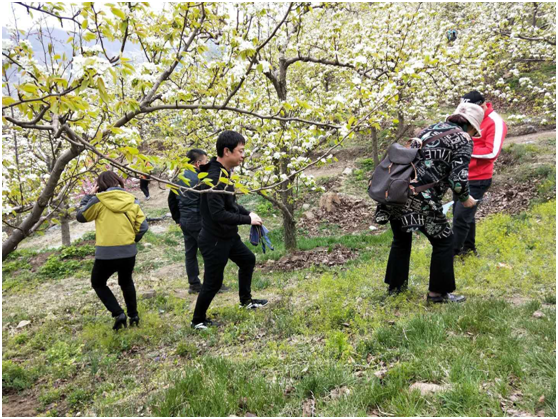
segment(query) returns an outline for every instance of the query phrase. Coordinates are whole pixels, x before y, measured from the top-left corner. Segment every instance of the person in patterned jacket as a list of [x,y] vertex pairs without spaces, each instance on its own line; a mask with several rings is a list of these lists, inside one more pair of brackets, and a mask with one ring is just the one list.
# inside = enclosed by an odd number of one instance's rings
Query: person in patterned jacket
[[480,106],[463,102],[446,121],[429,126],[420,133],[417,139],[413,140],[411,147],[422,147],[422,142],[445,131],[447,135],[425,145],[419,152],[419,159],[416,165],[417,181],[414,187],[435,182],[434,186],[416,195],[412,195],[404,206],[378,205],[374,219],[379,224],[390,223],[394,235],[386,271],[385,282],[389,285],[388,294],[398,293],[407,288],[413,231],[421,231],[429,240],[433,247],[430,270],[430,280],[427,301],[435,303],[458,302],[464,301],[465,297],[451,294],[456,289],[453,262],[453,241],[452,230],[442,208],[442,199],[449,187],[465,207],[473,207],[477,202],[469,195],[468,169],[473,147],[471,136],[479,136],[484,112]]

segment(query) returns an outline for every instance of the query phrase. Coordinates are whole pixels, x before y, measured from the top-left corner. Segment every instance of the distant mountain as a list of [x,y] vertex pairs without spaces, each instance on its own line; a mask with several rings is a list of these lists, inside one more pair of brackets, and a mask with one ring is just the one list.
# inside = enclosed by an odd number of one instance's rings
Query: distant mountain
[[[61,55],[65,53],[69,58],[72,54],[72,46],[66,42],[70,36],[64,29],[56,28],[49,28],[55,41],[53,46],[56,52]],[[43,46],[40,40],[40,36],[35,29],[30,36],[21,36],[21,39],[28,39],[32,46],[36,54],[36,59],[42,64],[45,59],[45,49],[47,52],[47,45]],[[127,41],[124,52],[124,56],[133,59],[137,62],[144,61],[143,53],[139,45]],[[109,57],[119,54],[121,47],[121,42],[104,42],[104,46]],[[6,27],[2,27],[2,40],[10,39],[10,35]],[[88,42],[84,45],[91,46],[95,46],[95,42]]]

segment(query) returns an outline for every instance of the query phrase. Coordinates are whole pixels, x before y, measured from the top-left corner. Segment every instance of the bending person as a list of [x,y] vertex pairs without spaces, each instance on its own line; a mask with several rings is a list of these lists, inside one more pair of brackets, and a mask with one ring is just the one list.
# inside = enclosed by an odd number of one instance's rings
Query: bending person
[[[419,134],[419,138],[424,141],[445,131],[447,135],[425,145],[419,152],[419,157],[416,167],[418,181],[415,186],[436,183],[433,187],[409,198],[406,205],[402,207],[379,205],[375,214],[376,222],[383,224],[390,222],[393,233],[393,240],[386,270],[385,281],[389,286],[388,293],[397,294],[407,287],[413,231],[421,231],[428,239],[433,247],[430,268],[430,280],[427,301],[435,303],[456,302],[464,301],[465,297],[451,294],[456,289],[453,262],[453,243],[452,230],[442,210],[442,197],[450,187],[465,207],[473,207],[477,202],[469,195],[468,168],[473,145],[470,135],[476,136],[480,135],[480,125],[484,113],[481,107],[473,104],[462,103],[446,121],[428,127]],[[413,142],[413,146],[420,146]]]
[[139,206],[139,202],[132,194],[125,191],[123,180],[113,172],[107,171],[101,173],[93,190],[82,199],[77,215],[77,221],[84,223],[95,220],[96,238],[95,261],[92,271],[91,280],[92,286],[99,298],[115,319],[113,329],[118,330],[123,327],[127,327],[127,317],[107,284],[108,279],[118,271],[118,282],[123,294],[131,324],[139,325],[139,317],[137,309],[136,291],[132,277],[137,251],[136,244],[142,237],[148,229],[147,219]]
[[[495,161],[500,153],[507,131],[507,127],[501,116],[494,111],[490,102],[486,102],[484,96],[477,91],[472,91],[462,97],[462,101],[482,106],[484,113],[483,119],[480,127],[482,132],[480,138],[473,138],[473,150],[469,168],[469,181],[470,193],[476,200],[480,200],[491,186]],[[455,256],[477,255],[475,239],[476,226],[475,217],[478,206],[466,208],[458,199],[454,199],[455,203],[453,214],[454,251]]]

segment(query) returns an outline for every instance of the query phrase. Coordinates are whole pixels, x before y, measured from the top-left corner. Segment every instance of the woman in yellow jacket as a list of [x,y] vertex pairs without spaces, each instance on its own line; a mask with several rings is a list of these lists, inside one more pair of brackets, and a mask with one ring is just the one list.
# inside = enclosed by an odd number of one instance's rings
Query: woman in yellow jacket
[[146,218],[139,206],[139,202],[131,193],[124,191],[124,182],[119,176],[110,171],[101,173],[91,194],[85,196],[81,202],[77,215],[77,221],[85,223],[95,220],[96,236],[96,242],[95,261],[91,278],[92,286],[100,299],[115,319],[113,329],[118,330],[123,327],[127,327],[127,319],[126,315],[108,286],[107,282],[111,275],[118,271],[118,282],[123,294],[130,320],[130,326],[134,325],[139,326],[135,286],[132,277],[137,251],[136,244],[142,237],[148,229]]

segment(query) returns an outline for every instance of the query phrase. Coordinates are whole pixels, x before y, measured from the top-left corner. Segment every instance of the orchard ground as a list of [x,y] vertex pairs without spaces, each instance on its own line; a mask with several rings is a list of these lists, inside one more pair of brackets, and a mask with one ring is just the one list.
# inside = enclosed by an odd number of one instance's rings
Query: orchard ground
[[[431,247],[422,235],[414,241],[409,291],[397,297],[387,297],[383,277],[392,234],[381,228],[371,232],[369,219],[356,232],[345,223],[328,221],[344,208],[332,212],[318,209],[320,194],[308,199],[309,211],[322,214],[312,219],[297,209],[302,223],[298,256],[312,252],[313,257],[293,264],[282,247],[280,217],[264,200],[243,196],[243,203],[263,216],[277,250],[264,254],[255,247],[259,262],[253,280],[253,295],[271,300],[268,308],[250,313],[237,308],[236,268],[228,265],[225,282],[234,290],[217,296],[209,313],[223,325],[200,334],[189,328],[195,297],[187,294],[181,230],[169,219],[154,223],[140,245],[134,277],[140,298],[141,327],[113,333],[111,319],[88,284],[94,249],[94,224],[72,226],[73,246],[58,249],[59,231],[29,240],[3,264],[3,415],[194,416],[267,416],[271,415],[320,416],[455,416],[556,416],[556,270],[555,131],[518,139],[509,138],[496,169],[490,205],[484,208],[478,230],[479,257],[455,263],[458,288],[469,300],[460,306],[429,306],[425,304]],[[344,151],[348,158],[313,172],[327,189],[364,202],[363,212],[374,206],[365,198],[370,162]],[[152,184],[153,200],[141,204],[149,217],[162,217],[166,212],[167,192]],[[121,300],[115,277],[108,282]],[[242,237],[247,239],[247,227],[241,228]]]

